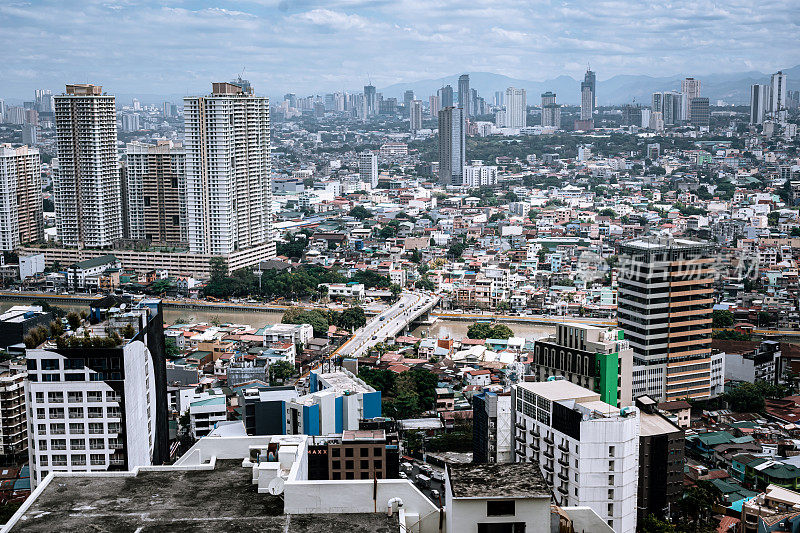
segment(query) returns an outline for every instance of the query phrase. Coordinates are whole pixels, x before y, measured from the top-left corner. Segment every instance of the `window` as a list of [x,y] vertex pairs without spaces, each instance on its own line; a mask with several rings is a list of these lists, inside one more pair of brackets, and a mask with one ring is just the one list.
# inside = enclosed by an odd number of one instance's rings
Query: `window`
[[381,469],[382,467],[382,460],[375,460],[373,464],[375,469]]
[[615,446],[609,446],[608,449],[609,457],[615,457]]
[[[48,456],[44,455],[39,458],[40,466],[48,466]],[[44,472],[43,475],[45,475]]]
[[39,450],[42,451],[47,451],[48,447],[48,441],[46,440],[39,440]]
[[85,433],[85,428],[83,423],[70,423],[69,426],[70,434],[75,435],[80,435]]
[[37,360],[35,359],[27,359],[27,368],[29,371],[38,369],[37,368]]
[[613,500],[614,498],[614,489],[608,489],[608,499]]
[[44,393],[42,392],[36,392],[35,396],[36,398],[36,403],[44,403]]
[[90,391],[88,392],[87,393],[87,398],[88,402],[102,402],[102,392],[98,391]]
[[368,457],[369,455],[369,449],[365,447],[361,447],[363,448],[360,448],[360,457]]
[[64,378],[65,376],[65,381],[84,381],[85,379],[85,374],[83,373],[65,373]]
[[71,464],[74,466],[85,466],[86,464],[86,456],[84,455],[72,455],[71,458]]
[[354,456],[354,452],[353,448],[346,448],[345,451],[345,457],[352,457]]
[[614,510],[614,506],[613,503],[609,503],[607,506],[607,512],[609,515],[613,515]]
[[41,369],[44,370],[59,370],[59,359],[42,359],[41,362],[42,362]]
[[99,438],[90,438],[89,440],[89,444],[90,450],[98,450],[105,449],[105,439]]
[[52,419],[64,419],[64,409],[62,408],[50,408],[49,411],[49,417]]
[[83,400],[83,391],[69,391],[67,394],[67,401],[70,403],[81,403]]
[[346,460],[345,463],[345,469],[351,470],[354,469],[354,461],[352,460]]
[[104,433],[104,427],[103,423],[89,423],[89,433],[92,434],[100,434]]
[[350,471],[349,471],[345,473],[345,479],[351,479],[349,480],[355,479],[354,476],[354,472]]
[[341,461],[337,460],[333,460],[335,461],[332,461],[332,469],[337,470],[341,469]]
[[375,448],[373,451],[373,455],[376,457],[381,457],[383,449],[381,448]]
[[88,410],[88,417],[91,418],[102,418],[103,416],[103,408],[101,407],[89,407]]
[[53,455],[52,458],[52,466],[67,466],[67,456],[65,455]]
[[341,449],[337,447],[333,447],[331,451],[332,451],[332,457],[340,457],[341,451]]
[[487,516],[511,516],[515,515],[515,500],[489,500],[487,503]]
[[615,462],[612,460],[610,460],[609,463],[608,470],[613,471],[615,468]]
[[69,410],[69,418],[74,419],[79,418],[83,418],[84,416],[84,409],[81,407],[70,407]]
[[57,424],[51,424],[50,427],[50,433],[53,434],[65,434],[65,426],[62,422]]
[[43,374],[42,377],[42,382],[56,382],[60,381],[60,374],[55,373],[57,374]]
[[608,484],[610,485],[614,485],[615,481],[614,475],[609,475],[608,478]]
[[367,460],[361,460],[360,463],[360,468],[363,470],[368,470],[369,468],[369,461]]
[[36,411],[36,418],[38,419],[42,419],[46,418],[46,412],[44,408],[37,408]]
[[90,458],[91,465],[105,465],[106,463],[106,456],[103,454],[92,454],[91,453]]
[[73,450],[84,450],[86,447],[85,440],[81,439],[70,439],[70,449]]
[[65,360],[65,370],[80,370],[84,368],[84,359],[80,358],[76,359],[69,359]]

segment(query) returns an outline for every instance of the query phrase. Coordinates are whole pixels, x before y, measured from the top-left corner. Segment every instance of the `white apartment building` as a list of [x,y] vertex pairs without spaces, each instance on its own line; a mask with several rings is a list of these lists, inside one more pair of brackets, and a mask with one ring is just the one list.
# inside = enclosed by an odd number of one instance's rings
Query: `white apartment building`
[[196,439],[207,435],[214,429],[219,422],[227,421],[227,403],[225,394],[219,389],[214,389],[198,392],[193,389],[184,389],[179,391],[178,408],[181,415],[189,414],[190,431],[192,435]]
[[160,344],[155,342],[155,332],[164,326],[153,308],[146,306],[117,314],[91,328],[96,337],[106,335],[106,331],[115,331],[121,335],[126,324],[131,324],[136,332],[132,338],[123,340],[115,347],[59,348],[46,344],[39,348],[27,350],[28,449],[32,483],[34,487],[53,471],[81,472],[113,470],[129,470],[158,462],[161,448],[166,446],[166,437],[158,428],[157,416],[162,416],[166,425],[166,413],[158,415],[156,380],[165,382],[162,358],[161,380],[154,362],[159,358],[150,351]]
[[550,381],[520,383],[512,388],[515,458],[516,462],[537,462],[547,483],[551,488],[557,504],[563,506],[590,506],[616,533],[634,533],[636,529],[640,423],[638,410],[634,407],[617,408],[601,401],[599,394],[565,380],[554,379]]
[[42,190],[40,157],[38,149],[26,147],[12,148],[10,144],[1,144],[0,149],[0,251],[12,251],[22,243],[44,240],[44,227],[42,207]]
[[300,344],[305,346],[308,341],[313,337],[313,327],[309,324],[274,324],[263,327],[264,343],[265,346],[275,343],[281,343],[288,342],[294,344]]
[[484,165],[482,160],[474,160],[469,163],[471,164],[464,167],[463,186],[471,188],[496,185],[498,182],[498,170],[497,166],[492,166]]
[[272,195],[271,189],[270,119],[268,98],[254,96],[249,84],[245,79],[230,83],[222,82],[212,84],[212,94],[208,96],[184,98],[186,170],[186,205],[189,252],[223,255],[254,247],[271,247],[268,257],[274,257],[274,241],[272,237],[271,206]]
[[328,287],[328,297],[339,297],[356,299],[359,300],[364,298],[365,288],[364,284],[358,283],[327,283],[325,284],[320,284]]
[[373,189],[377,187],[378,183],[378,172],[377,153],[370,151],[359,154],[359,171],[360,181],[367,183],[370,183]]
[[512,87],[508,87],[506,93],[505,102],[506,106],[505,127],[510,128],[522,128],[526,127],[527,111],[526,90]]
[[121,185],[117,155],[117,130],[115,100],[114,96],[103,94],[101,86],[75,84],[66,86],[66,93],[55,97],[55,120],[57,136],[58,170],[53,173],[54,196],[58,239],[67,247],[108,247],[123,236]]

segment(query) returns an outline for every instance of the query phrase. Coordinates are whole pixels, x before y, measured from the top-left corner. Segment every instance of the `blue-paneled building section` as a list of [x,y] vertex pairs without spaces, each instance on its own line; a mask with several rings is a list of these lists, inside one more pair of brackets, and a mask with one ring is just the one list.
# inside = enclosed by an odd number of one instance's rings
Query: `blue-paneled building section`
[[270,390],[259,391],[257,398],[245,398],[245,427],[250,435],[301,434],[320,436],[324,435],[339,434],[346,430],[358,430],[360,420],[381,417],[381,393],[372,388],[349,371],[342,370],[337,372],[323,373],[316,371],[311,373],[309,379],[309,394],[287,398],[285,389],[271,395]]

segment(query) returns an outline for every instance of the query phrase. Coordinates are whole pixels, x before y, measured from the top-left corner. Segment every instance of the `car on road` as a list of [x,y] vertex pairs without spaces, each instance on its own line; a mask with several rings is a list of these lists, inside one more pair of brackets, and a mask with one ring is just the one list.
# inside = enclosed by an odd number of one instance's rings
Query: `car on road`
[[373,335],[372,338],[372,340],[377,340],[377,335]]
[[440,492],[438,490],[434,489],[432,490],[431,491],[431,495],[432,499],[437,500],[438,500],[440,496]]
[[415,479],[415,482],[419,485],[425,488],[426,488],[430,487],[431,479],[427,476],[422,474],[418,474]]
[[385,316],[381,316],[379,319],[380,321],[384,321],[386,317]]

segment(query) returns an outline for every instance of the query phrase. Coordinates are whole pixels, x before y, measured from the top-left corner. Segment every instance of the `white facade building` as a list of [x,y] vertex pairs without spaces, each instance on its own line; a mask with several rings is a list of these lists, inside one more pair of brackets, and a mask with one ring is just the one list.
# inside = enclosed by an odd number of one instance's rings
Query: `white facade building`
[[198,392],[193,389],[184,389],[179,391],[178,404],[178,410],[181,415],[188,414],[190,431],[194,438],[199,438],[208,435],[216,426],[220,422],[227,421],[227,403],[225,394],[219,389],[214,389]]
[[66,94],[55,96],[55,117],[59,166],[53,177],[55,207],[59,241],[67,247],[108,247],[123,236],[121,185],[117,155],[117,130],[115,100],[114,96],[103,94],[101,86],[89,85],[66,85]]
[[632,533],[636,532],[639,443],[640,424],[638,410],[634,407],[617,408],[600,401],[599,394],[565,380],[554,380],[543,382],[525,382],[512,387],[516,462],[538,463],[546,482],[553,490],[557,504],[564,506],[586,506],[591,508],[618,533]]
[[787,115],[787,75],[780,71],[771,76],[771,81],[770,104],[769,108],[773,119],[779,122],[785,122]]
[[497,166],[491,166],[483,165],[483,162],[479,160],[473,160],[471,164],[464,167],[463,186],[470,188],[495,185],[499,182],[497,175],[498,170]]
[[522,128],[526,127],[527,112],[526,89],[518,89],[510,86],[506,91],[505,104],[506,102],[506,116],[505,127],[512,128]]
[[270,115],[268,98],[254,96],[246,79],[230,83],[213,83],[211,96],[184,98],[186,168],[186,196],[189,252],[223,255],[254,247],[268,247],[266,256],[274,256],[275,243],[272,238],[271,199]]
[[370,151],[359,154],[359,174],[361,182],[370,183],[373,189],[377,187],[378,183],[378,170],[377,153]]
[[750,124],[762,124],[770,109],[770,100],[771,86],[762,84],[751,84],[750,105]]

